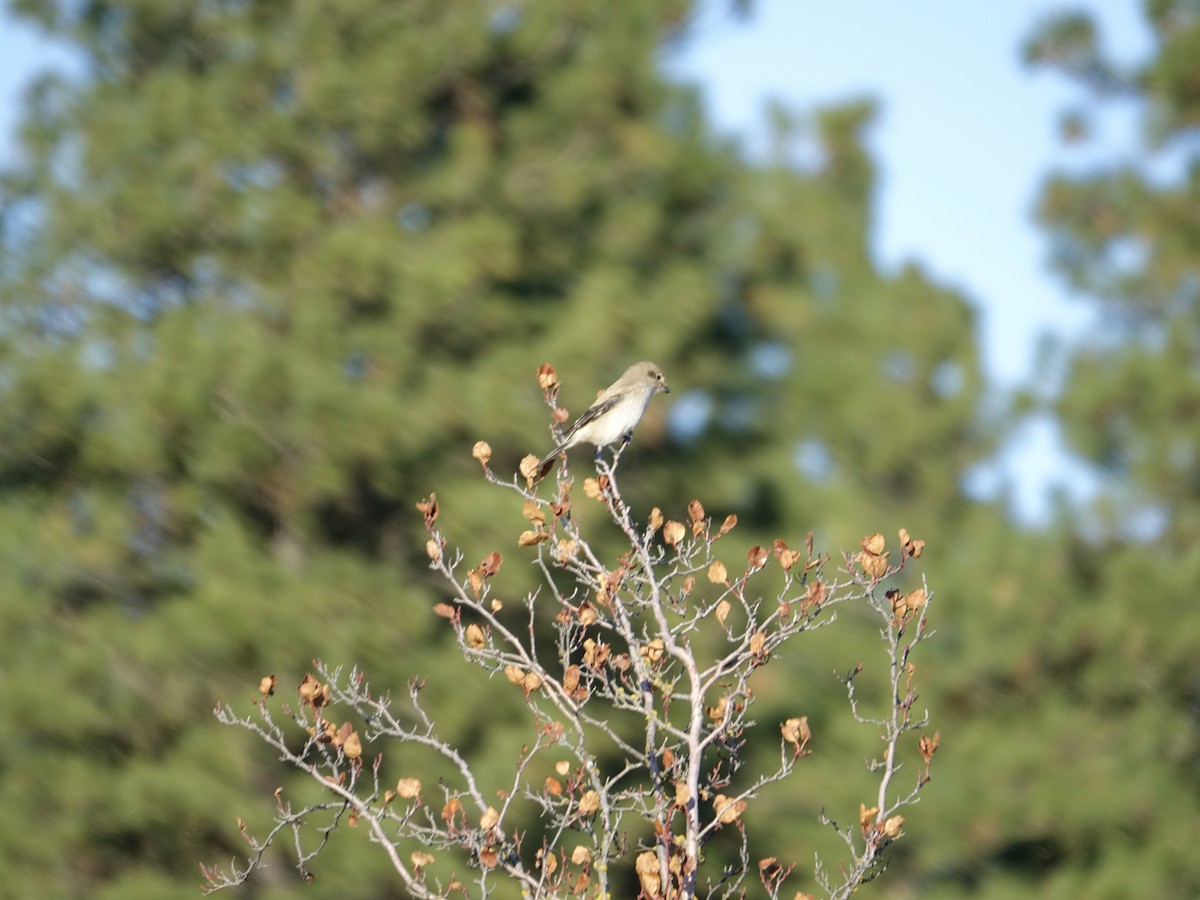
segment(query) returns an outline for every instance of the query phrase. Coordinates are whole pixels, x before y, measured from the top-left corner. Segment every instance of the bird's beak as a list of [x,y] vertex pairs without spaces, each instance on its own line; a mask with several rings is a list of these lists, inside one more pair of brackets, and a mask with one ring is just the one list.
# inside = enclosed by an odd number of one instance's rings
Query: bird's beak
[[670,386],[664,381],[661,382],[661,391],[669,395],[671,392]]

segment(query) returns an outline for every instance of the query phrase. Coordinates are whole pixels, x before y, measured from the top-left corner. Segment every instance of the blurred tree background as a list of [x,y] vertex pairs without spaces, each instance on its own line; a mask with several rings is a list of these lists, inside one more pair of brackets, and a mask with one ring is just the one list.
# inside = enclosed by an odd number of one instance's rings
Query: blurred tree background
[[[1200,864],[1189,833],[1200,821],[1200,623],[1190,612],[1200,491],[1198,344],[1200,7],[1186,0],[1147,0],[1158,55],[1132,73],[1103,60],[1093,24],[1075,15],[1046,22],[1027,44],[1029,62],[1061,68],[1105,100],[1117,95],[1145,106],[1147,154],[1162,147],[1186,161],[1175,179],[1134,168],[1049,179],[1040,211],[1061,273],[1105,308],[1107,327],[1069,350],[1063,390],[1050,401],[1078,453],[1110,475],[1098,501],[1033,531],[963,490],[967,475],[994,452],[1006,421],[988,413],[971,304],[913,267],[892,277],[877,270],[867,249],[877,172],[862,140],[875,112],[867,101],[817,115],[818,166],[793,164],[797,122],[777,114],[775,157],[750,161],[706,123],[695,90],[663,76],[659,56],[687,39],[698,5],[686,0],[446,1],[440,0],[12,0],[11,7],[81,55],[81,77],[41,79],[29,92],[20,135],[24,155],[0,183],[0,662],[8,727],[0,733],[0,897],[193,898],[199,869],[243,852],[235,816],[258,828],[270,820],[275,785],[297,783],[258,746],[211,719],[217,698],[246,705],[263,673],[292,684],[313,658],[364,665],[378,686],[428,674],[441,726],[496,774],[528,733],[518,697],[461,666],[435,615],[415,501],[435,489],[467,555],[502,549],[514,599],[531,581],[519,565],[520,511],[480,480],[470,445],[489,440],[497,471],[550,446],[535,368],[554,362],[573,414],[636,357],[659,361],[676,393],[651,409],[621,469],[627,497],[677,513],[695,496],[717,517],[737,513],[745,542],[800,541],[811,528],[827,552],[902,526],[930,543],[923,563],[937,596],[935,660],[919,673],[943,743],[934,777],[878,890],[895,897],[1190,897],[1200,893]],[[855,816],[873,736],[850,721],[833,671],[871,657],[875,627],[850,615],[762,673],[764,735],[785,715],[809,713],[815,735],[810,771],[748,811],[760,852],[798,861],[797,888],[811,888],[811,852],[833,846],[814,821],[822,806],[842,821]],[[341,831],[304,888],[282,852],[251,896],[395,896],[382,855],[360,833]]]

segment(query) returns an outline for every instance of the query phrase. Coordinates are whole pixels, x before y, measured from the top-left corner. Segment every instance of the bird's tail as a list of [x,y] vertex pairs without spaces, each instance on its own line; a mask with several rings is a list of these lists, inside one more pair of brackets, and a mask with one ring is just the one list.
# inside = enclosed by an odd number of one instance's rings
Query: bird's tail
[[540,482],[547,476],[562,451],[562,448],[556,448],[540,460],[537,465],[536,481]]

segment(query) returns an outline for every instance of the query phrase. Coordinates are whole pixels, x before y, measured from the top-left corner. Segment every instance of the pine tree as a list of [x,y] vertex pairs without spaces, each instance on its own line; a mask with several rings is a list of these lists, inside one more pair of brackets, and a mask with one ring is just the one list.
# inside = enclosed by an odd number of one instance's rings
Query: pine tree
[[[1195,719],[1199,632],[1192,613],[1196,503],[1196,289],[1200,268],[1195,141],[1200,22],[1194,3],[1147,2],[1144,8],[1154,43],[1152,55],[1133,67],[1118,65],[1103,52],[1100,28],[1086,15],[1064,13],[1040,23],[1024,48],[1027,62],[1063,72],[1083,88],[1090,103],[1064,115],[1063,134],[1069,141],[1085,141],[1099,125],[1093,113],[1106,103],[1136,104],[1145,129],[1140,153],[1116,163],[1049,175],[1037,206],[1056,273],[1097,308],[1096,327],[1063,347],[1061,391],[1040,387],[1078,459],[1101,477],[1099,496],[1076,509],[1064,506],[1052,528],[995,547],[1006,571],[990,575],[986,563],[976,570],[990,589],[969,620],[958,694],[964,717],[992,722],[975,728],[966,751],[988,775],[967,808],[953,810],[950,823],[962,837],[942,847],[944,880],[930,896],[1006,897],[1018,889],[1044,896],[1195,896],[1200,889],[1200,867],[1178,824],[1198,819],[1195,761],[1200,747]],[[1174,175],[1164,178],[1163,157],[1184,163]]]

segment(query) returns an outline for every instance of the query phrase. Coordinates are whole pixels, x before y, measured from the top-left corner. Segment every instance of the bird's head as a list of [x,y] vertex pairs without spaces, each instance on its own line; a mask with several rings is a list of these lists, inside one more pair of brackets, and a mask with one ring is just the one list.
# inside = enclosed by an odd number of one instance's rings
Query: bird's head
[[662,373],[661,369],[652,362],[644,361],[637,364],[632,368],[652,386],[652,391],[656,393],[660,392],[670,394],[671,390]]

